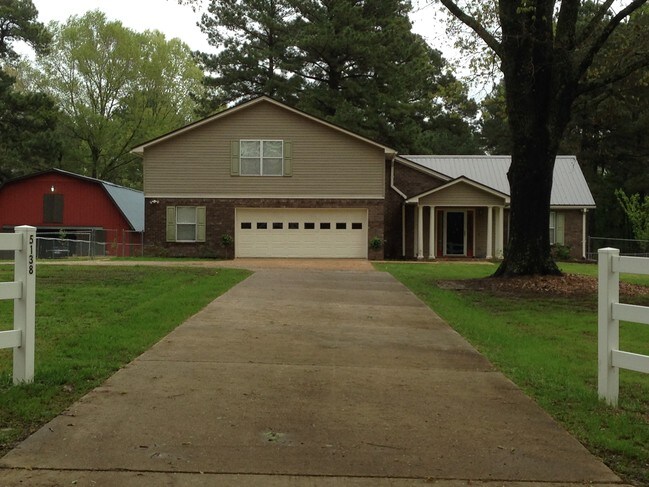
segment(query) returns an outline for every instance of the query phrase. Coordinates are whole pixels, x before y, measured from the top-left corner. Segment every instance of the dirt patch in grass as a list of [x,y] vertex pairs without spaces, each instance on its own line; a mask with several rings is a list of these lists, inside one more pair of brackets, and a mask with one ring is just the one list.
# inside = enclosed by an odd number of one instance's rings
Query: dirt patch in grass
[[[491,277],[476,279],[438,281],[438,286],[444,289],[487,291],[491,293],[503,295],[526,297],[534,296],[539,297],[543,296],[552,297],[596,296],[598,291],[598,282],[596,277],[573,274],[565,274],[561,276],[533,276],[502,278],[495,278]],[[620,295],[626,297],[638,297],[649,298],[649,287],[642,285],[620,282]]]

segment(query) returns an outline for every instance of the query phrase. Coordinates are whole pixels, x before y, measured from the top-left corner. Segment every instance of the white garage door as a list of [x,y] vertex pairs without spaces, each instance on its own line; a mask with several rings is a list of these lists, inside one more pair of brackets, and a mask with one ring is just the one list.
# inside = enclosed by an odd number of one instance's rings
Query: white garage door
[[315,258],[367,258],[367,209],[249,209],[237,208],[235,222],[235,257],[286,257]]

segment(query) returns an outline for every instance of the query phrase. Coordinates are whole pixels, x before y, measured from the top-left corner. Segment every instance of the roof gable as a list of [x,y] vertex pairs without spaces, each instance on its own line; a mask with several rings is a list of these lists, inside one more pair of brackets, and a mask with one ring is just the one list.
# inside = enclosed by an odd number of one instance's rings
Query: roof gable
[[464,176],[461,176],[440,186],[416,196],[410,198],[405,202],[410,203],[416,203],[423,198],[438,193],[443,193],[455,186],[464,185],[468,186],[481,192],[483,192],[496,198],[500,198],[504,200],[504,203],[509,203],[509,195],[493,189],[478,182],[472,180]]
[[[465,177],[505,195],[511,195],[507,173],[511,164],[511,156],[451,156],[421,155],[404,155],[403,157],[429,170],[434,170],[453,178]],[[554,169],[551,199],[551,206],[557,206],[595,207],[595,202],[581,170],[575,156],[557,156]]]
[[131,152],[139,154],[143,154],[145,149],[181,135],[215,121],[220,120],[236,113],[246,110],[259,104],[266,103],[271,104],[282,109],[293,113],[336,131],[346,135],[362,142],[384,150],[387,155],[393,156],[397,155],[395,150],[364,137],[353,132],[284,104],[269,97],[265,96],[261,96],[252,100],[240,104],[182,127],[134,147]]
[[6,181],[3,186],[48,174],[53,173],[99,185],[104,190],[134,231],[140,232],[144,231],[144,193],[136,190],[105,181],[56,168],[55,168],[19,177]]

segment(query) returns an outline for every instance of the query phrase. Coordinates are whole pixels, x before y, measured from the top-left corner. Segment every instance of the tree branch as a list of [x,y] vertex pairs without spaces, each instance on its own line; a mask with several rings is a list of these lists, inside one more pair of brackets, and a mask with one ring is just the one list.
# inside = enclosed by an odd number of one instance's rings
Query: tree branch
[[580,36],[579,42],[582,42],[589,38],[595,31],[597,27],[611,7],[615,0],[606,0],[604,4],[600,8],[587,25],[582,32]]
[[586,82],[580,83],[577,88],[577,94],[579,95],[599,89],[611,84],[622,80],[633,74],[637,71],[645,67],[649,66],[649,59],[645,56],[639,56],[636,60],[627,64],[621,69],[605,77]]
[[586,49],[586,53],[578,64],[577,75],[577,79],[580,79],[590,66],[595,56],[601,49],[611,35],[623,20],[645,4],[648,0],[634,0],[612,18],[593,42],[591,46]]
[[502,58],[502,44],[488,31],[473,17],[464,12],[457,4],[454,0],[439,0],[455,17],[476,32],[477,35],[493,50],[497,56]]
[[571,50],[575,47],[576,31],[576,27],[581,0],[562,0],[557,22],[555,40],[555,47],[567,50]]

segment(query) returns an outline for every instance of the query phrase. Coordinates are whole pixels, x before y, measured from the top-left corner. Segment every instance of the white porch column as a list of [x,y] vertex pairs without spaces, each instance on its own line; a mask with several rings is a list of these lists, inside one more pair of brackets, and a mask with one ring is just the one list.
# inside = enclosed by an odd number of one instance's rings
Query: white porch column
[[487,212],[487,242],[486,259],[493,259],[493,207],[489,205]]
[[587,215],[588,209],[584,208],[582,211],[582,258],[585,259],[587,258]]
[[417,207],[417,231],[416,242],[417,240],[416,249],[416,257],[420,260],[424,258],[423,247],[423,207],[418,204]]
[[430,224],[429,233],[429,252],[428,259],[434,259],[436,255],[436,243],[435,226],[436,228],[435,221],[435,206],[430,206],[430,215],[429,226]]
[[406,257],[406,207],[405,203],[403,204],[402,205],[402,216],[401,214],[402,222],[402,257]]
[[503,243],[504,239],[504,207],[500,206],[497,213],[496,237],[495,254],[496,258],[501,259],[504,257],[504,247]]

